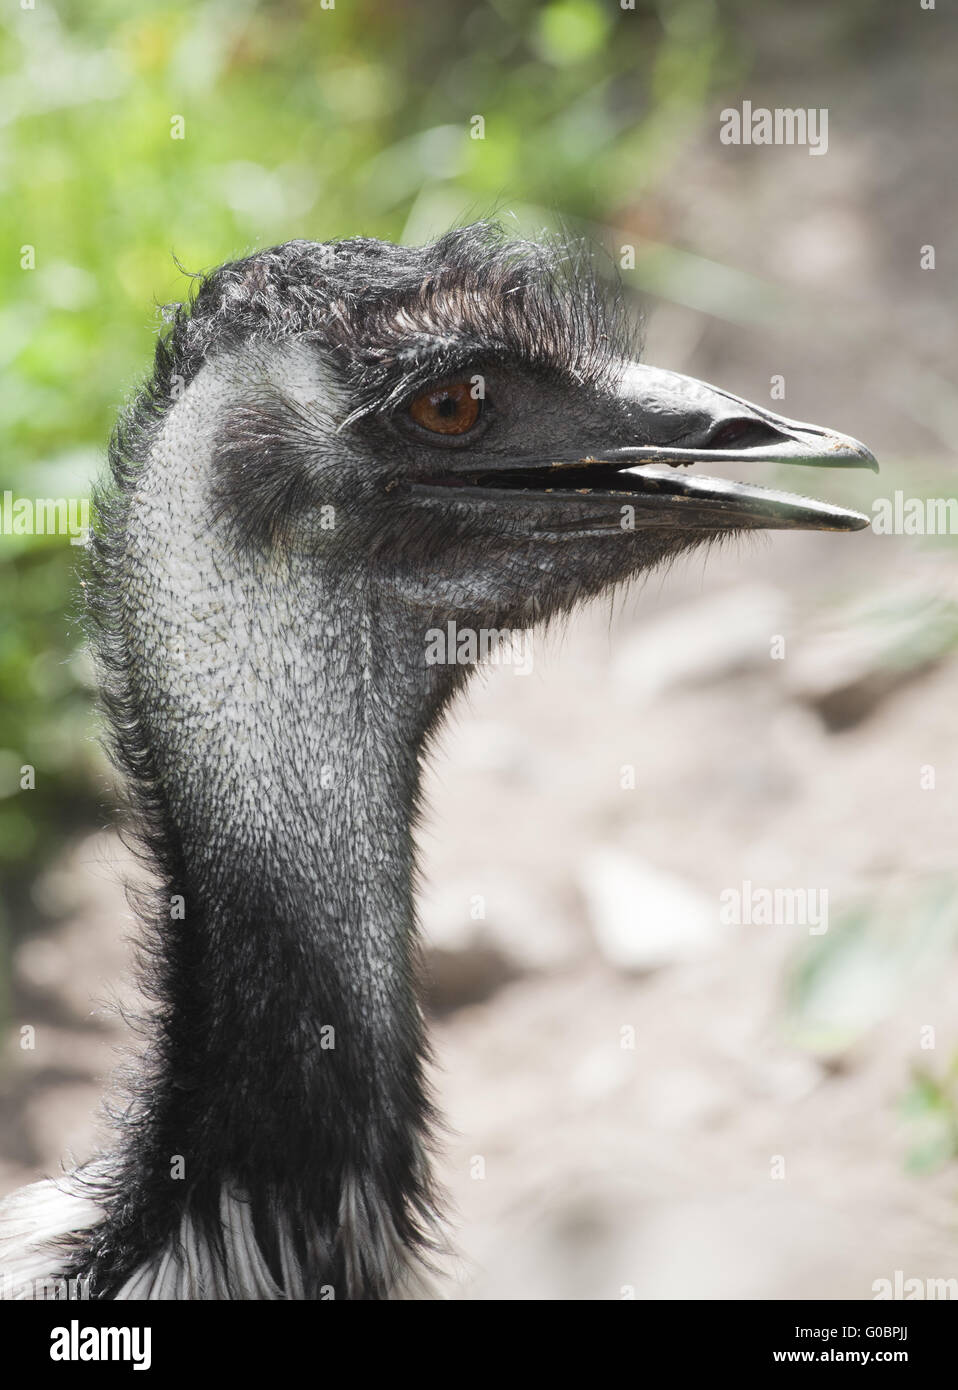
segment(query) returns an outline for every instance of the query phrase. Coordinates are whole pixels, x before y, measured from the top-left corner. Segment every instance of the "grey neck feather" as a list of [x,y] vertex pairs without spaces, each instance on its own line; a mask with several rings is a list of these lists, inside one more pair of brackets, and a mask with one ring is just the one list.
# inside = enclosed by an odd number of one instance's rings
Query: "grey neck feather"
[[[408,605],[373,588],[366,573],[317,569],[315,554],[235,546],[225,520],[210,524],[210,464],[217,433],[230,409],[250,391],[249,362],[208,365],[165,418],[128,504],[124,619],[131,690],[178,843],[164,956],[165,986],[158,1047],[164,1082],[148,1132],[144,1186],[167,1184],[170,1222],[181,1214],[184,1189],[214,1214],[226,1183],[251,1196],[258,1233],[275,1269],[284,1264],[285,1231],[300,1231],[296,1258],[315,1285],[340,1282],[348,1296],[381,1296],[432,1213],[424,1153],[429,1110],[423,1083],[421,1021],[413,990],[412,831],[421,744],[452,682],[424,664],[422,626]],[[298,382],[285,357],[283,391],[317,398],[315,379]],[[169,1176],[176,1154],[184,1159],[186,1184]]]

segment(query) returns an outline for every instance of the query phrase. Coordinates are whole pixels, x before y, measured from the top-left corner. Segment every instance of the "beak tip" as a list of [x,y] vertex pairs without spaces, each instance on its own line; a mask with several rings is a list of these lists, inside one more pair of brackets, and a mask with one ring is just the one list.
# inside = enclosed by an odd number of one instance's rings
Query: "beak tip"
[[877,474],[880,470],[879,462],[869,448],[858,440],[848,436],[836,435],[832,447],[837,455],[839,464],[844,463],[848,466],[867,468]]

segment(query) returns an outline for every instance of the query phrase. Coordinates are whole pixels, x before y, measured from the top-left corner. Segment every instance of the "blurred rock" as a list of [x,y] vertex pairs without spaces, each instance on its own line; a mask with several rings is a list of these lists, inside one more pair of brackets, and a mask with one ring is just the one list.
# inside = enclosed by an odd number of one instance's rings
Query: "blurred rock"
[[46,1084],[41,1097],[26,1105],[22,1123],[36,1152],[59,1154],[59,1162],[53,1173],[72,1168],[81,1159],[98,1148],[98,1138],[104,1129],[101,1113],[102,1091],[100,1080],[84,1084]]
[[625,971],[643,971],[696,958],[708,952],[717,942],[721,933],[717,904],[686,882],[613,847],[591,852],[581,867],[579,879],[596,941],[607,962]]
[[817,712],[828,729],[835,732],[854,726],[866,718],[896,689],[915,673],[888,666],[882,644],[875,633],[860,629],[846,628],[839,631],[821,633],[799,652],[786,673],[791,693]]
[[908,578],[830,613],[828,621],[792,648],[784,665],[787,687],[792,695],[815,709],[830,730],[836,731],[853,726],[872,714],[889,695],[923,673],[958,646],[958,609],[954,576],[949,567],[926,563]]
[[424,896],[418,907],[425,943],[428,998],[432,1007],[441,1012],[485,999],[508,981],[530,972],[551,970],[566,964],[583,946],[576,932],[547,891],[534,896],[527,885],[508,874],[481,869],[460,874],[452,881]]
[[15,972],[20,983],[33,990],[47,990],[59,988],[70,974],[69,958],[60,941],[49,937],[38,937],[24,941],[16,953],[14,963]]
[[601,1100],[612,1095],[636,1074],[634,1053],[603,1045],[589,1049],[570,1073],[570,1084],[576,1095],[584,1100],[592,1101]]

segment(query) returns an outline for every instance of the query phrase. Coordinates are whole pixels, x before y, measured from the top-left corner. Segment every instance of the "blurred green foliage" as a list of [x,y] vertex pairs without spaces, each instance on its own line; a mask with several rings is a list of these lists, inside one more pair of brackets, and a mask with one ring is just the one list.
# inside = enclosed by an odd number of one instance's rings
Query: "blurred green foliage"
[[[719,81],[737,64],[710,0],[660,0],[627,12],[602,0],[499,0],[455,7],[422,0],[312,0],[214,0],[128,5],[116,0],[66,0],[8,12],[0,60],[0,246],[0,428],[4,442],[0,487],[26,497],[87,495],[117,410],[145,373],[161,323],[157,306],[184,297],[189,288],[173,257],[191,272],[290,237],[327,238],[358,233],[416,241],[465,216],[518,206],[623,224]],[[76,615],[76,551],[64,537],[0,537],[0,700],[0,865],[10,896],[101,798],[92,717]],[[20,790],[20,767],[36,767],[36,789]],[[481,115],[484,139],[472,138]]]
[[784,982],[783,1032],[790,1043],[826,1058],[836,1059],[860,1044],[892,1014],[906,992],[947,965],[958,942],[958,895],[953,874],[929,874],[891,880],[831,912],[826,932],[806,939],[792,961]]
[[909,1171],[919,1174],[931,1172],[958,1158],[958,1053],[939,1077],[926,1067],[914,1067],[910,1087],[902,1101],[902,1115],[911,1128],[914,1138],[906,1159]]

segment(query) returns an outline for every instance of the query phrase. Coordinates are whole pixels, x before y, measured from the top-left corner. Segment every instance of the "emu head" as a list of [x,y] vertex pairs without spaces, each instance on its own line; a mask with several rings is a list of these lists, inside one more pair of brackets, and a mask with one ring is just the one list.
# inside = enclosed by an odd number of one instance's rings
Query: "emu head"
[[186,383],[206,358],[216,362],[219,402],[210,489],[216,525],[239,547],[312,556],[321,572],[348,576],[440,622],[517,626],[567,610],[577,601],[698,543],[734,532],[773,528],[857,529],[866,519],[836,507],[702,474],[701,466],[750,470],[765,462],[862,467],[875,462],[863,445],[830,431],[789,420],[691,378],[639,364],[620,303],[600,286],[586,253],[576,247],[505,242],[497,229],[480,223],[416,250],[361,238],[323,245],[297,241],[222,268],[204,282],[189,317],[181,315],[173,335],[174,368]]

